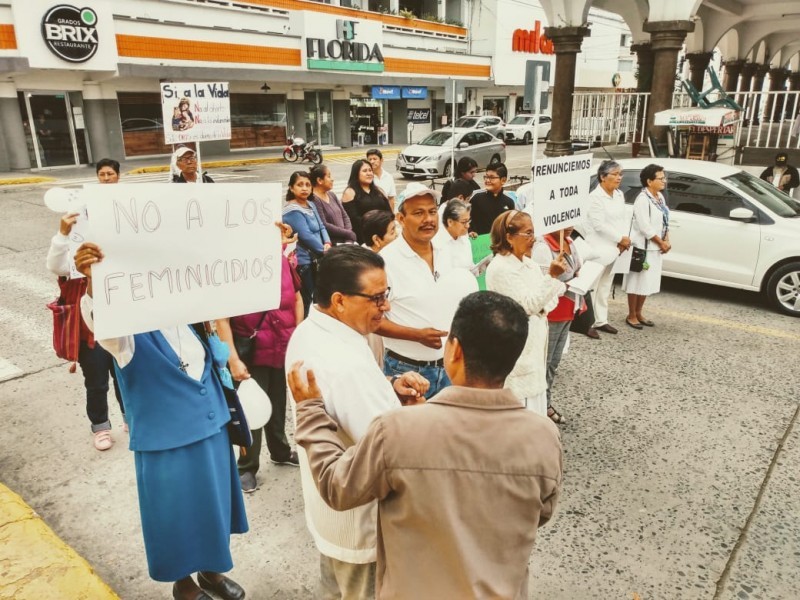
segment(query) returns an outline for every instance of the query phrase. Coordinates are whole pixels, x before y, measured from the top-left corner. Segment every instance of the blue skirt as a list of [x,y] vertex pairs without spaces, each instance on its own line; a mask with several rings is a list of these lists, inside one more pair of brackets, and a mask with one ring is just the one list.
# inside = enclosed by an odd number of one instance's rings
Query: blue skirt
[[135,464],[143,535],[150,577],[157,581],[174,582],[199,571],[222,573],[232,569],[233,563],[230,552],[230,534],[247,532],[248,526],[237,468],[226,427],[217,434],[187,446],[161,451],[135,452]]

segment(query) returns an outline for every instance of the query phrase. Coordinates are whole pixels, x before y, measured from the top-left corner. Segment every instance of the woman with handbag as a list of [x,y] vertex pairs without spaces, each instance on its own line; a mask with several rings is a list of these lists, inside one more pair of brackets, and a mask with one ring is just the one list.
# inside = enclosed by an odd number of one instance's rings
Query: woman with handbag
[[358,244],[363,244],[367,241],[362,237],[362,221],[364,214],[372,210],[384,210],[393,214],[388,198],[375,183],[375,176],[371,165],[367,160],[359,159],[353,163],[348,181],[348,186],[344,191],[341,199],[344,207],[349,215],[353,230],[356,232]]
[[634,204],[630,235],[633,247],[630,271],[623,278],[623,290],[627,293],[629,311],[626,321],[627,325],[637,330],[654,326],[653,321],[645,318],[641,312],[648,296],[659,292],[662,272],[662,255],[670,251],[671,247],[669,240],[669,209],[661,192],[666,188],[667,180],[663,167],[655,164],[650,164],[641,171],[640,178],[643,188]]
[[[184,325],[145,333],[98,341],[114,358],[119,384],[125,399],[130,430],[130,447],[134,455],[143,537],[150,575],[155,581],[173,582],[172,593],[175,599],[212,600],[203,590],[208,590],[226,600],[242,600],[246,592],[235,582],[221,574],[233,568],[229,535],[249,530],[228,428],[231,418],[219,371],[228,354],[215,354],[214,346],[193,327]],[[76,268],[88,278],[87,293],[81,300],[82,315],[88,327],[93,328],[91,266],[103,260],[103,252],[95,244],[83,243],[75,255]]]
[[298,236],[296,253],[297,271],[302,283],[301,294],[304,304],[304,317],[307,316],[312,302],[315,284],[317,262],[331,246],[331,240],[316,208],[309,200],[312,193],[312,183],[309,173],[304,171],[298,171],[291,174],[288,186],[286,201],[283,211],[283,222],[289,225]]
[[311,168],[310,175],[313,187],[313,192],[311,199],[327,230],[333,245],[349,243],[356,243],[357,237],[352,227],[350,219],[340,200],[332,190],[334,183],[330,170],[326,165],[321,164]]
[[[291,449],[285,433],[286,411],[286,388],[285,357],[290,337],[304,316],[304,304],[300,292],[301,284],[286,256],[282,254],[281,283],[281,299],[278,309],[223,319],[216,322],[220,339],[228,344],[230,351],[228,364],[234,380],[239,382],[252,377],[255,381],[268,395],[272,405],[272,413],[268,422],[263,428],[271,461],[279,465],[299,466],[298,454]],[[238,467],[242,490],[246,493],[254,493],[258,489],[256,477],[258,471],[262,439],[261,429],[252,430],[253,445],[239,456]]]

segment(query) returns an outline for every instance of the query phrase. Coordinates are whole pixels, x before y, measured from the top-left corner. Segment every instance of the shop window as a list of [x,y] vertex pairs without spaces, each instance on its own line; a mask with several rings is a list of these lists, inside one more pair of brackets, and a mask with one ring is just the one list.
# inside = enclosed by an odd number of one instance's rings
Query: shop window
[[118,100],[124,147],[126,157],[150,155],[167,154],[171,152],[171,146],[164,144],[164,134],[160,93],[135,93],[123,92],[117,94]]
[[381,13],[389,13],[390,9],[390,5],[389,0],[368,0],[368,10]]
[[284,95],[274,94],[231,94],[230,98],[231,112],[231,136],[230,145],[231,149],[255,148],[281,146],[285,144],[287,138],[286,125],[286,99]]
[[355,98],[351,98],[350,114],[351,126],[351,140],[354,145],[360,145],[364,144],[373,145],[377,143],[379,131],[384,122],[383,101],[370,99]]

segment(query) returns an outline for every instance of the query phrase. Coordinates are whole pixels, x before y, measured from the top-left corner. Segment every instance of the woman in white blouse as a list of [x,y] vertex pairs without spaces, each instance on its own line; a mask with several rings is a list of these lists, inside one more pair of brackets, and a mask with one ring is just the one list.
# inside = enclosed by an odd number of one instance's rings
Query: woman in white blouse
[[650,164],[641,171],[640,178],[643,188],[634,203],[630,237],[633,247],[646,250],[645,267],[639,272],[630,272],[624,276],[623,289],[627,293],[629,310],[626,322],[630,327],[640,330],[645,326],[652,327],[654,323],[643,316],[642,312],[646,297],[659,292],[662,269],[662,256],[672,248],[669,239],[669,209],[661,191],[666,188],[667,179],[662,166]]
[[454,199],[447,202],[441,214],[442,224],[433,242],[449,252],[453,268],[473,268],[472,251],[469,234],[470,214],[470,204]]
[[486,277],[487,289],[507,295],[521,304],[529,316],[529,330],[526,345],[512,372],[506,380],[506,387],[514,392],[531,410],[550,417],[555,423],[563,423],[563,418],[553,409],[547,410],[546,360],[548,331],[547,313],[558,305],[558,297],[566,291],[566,285],[556,278],[567,269],[562,255],[550,263],[547,276],[543,274],[541,267],[530,259],[534,238],[532,219],[528,214],[515,210],[509,210],[496,217],[491,230],[491,247],[495,256],[487,268]]

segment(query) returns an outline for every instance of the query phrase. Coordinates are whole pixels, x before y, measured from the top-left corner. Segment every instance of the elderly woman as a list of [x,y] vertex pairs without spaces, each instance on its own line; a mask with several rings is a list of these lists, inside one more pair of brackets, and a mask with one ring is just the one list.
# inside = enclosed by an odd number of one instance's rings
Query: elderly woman
[[599,185],[589,194],[590,202],[582,233],[597,255],[595,260],[605,266],[595,287],[594,302],[595,318],[594,329],[611,334],[615,334],[619,331],[608,323],[608,304],[614,277],[613,268],[616,258],[630,246],[629,229],[625,213],[625,197],[619,189],[622,179],[622,168],[619,163],[609,160],[602,163],[598,170]]
[[351,221],[340,200],[332,190],[334,183],[330,170],[326,165],[321,164],[311,168],[310,175],[313,188],[311,199],[327,230],[333,245],[356,242],[357,237],[352,227]]
[[[212,348],[189,324],[135,335],[98,341],[113,356],[130,428],[130,448],[133,452],[145,549],[150,576],[156,581],[173,582],[172,594],[175,599],[207,600],[211,598],[199,588],[210,590],[223,599],[240,600],[246,596],[239,584],[220,574],[233,568],[230,550],[230,534],[247,532],[248,527],[239,478],[226,424],[230,418],[220,379],[211,371],[224,363],[228,356],[212,356]],[[88,327],[93,330],[91,266],[103,260],[102,250],[94,244],[84,242],[75,255],[76,268],[87,277],[87,294],[81,301],[82,315]],[[197,583],[191,576],[198,572]]]
[[353,163],[348,181],[348,187],[343,191],[342,202],[350,218],[352,226],[358,237],[358,243],[362,244],[366,241],[360,236],[363,215],[370,210],[384,210],[390,213],[393,212],[387,197],[380,188],[376,186],[374,173],[371,165],[367,160],[359,159]]
[[635,248],[644,249],[646,257],[644,267],[640,272],[630,272],[624,276],[623,289],[627,294],[629,311],[625,322],[632,328],[640,330],[645,326],[651,327],[655,324],[641,313],[647,297],[660,291],[660,285],[662,269],[662,255],[670,251],[671,247],[669,240],[669,221],[670,211],[661,192],[666,188],[667,179],[662,166],[650,164],[641,171],[640,178],[643,188],[634,203],[633,216],[630,230],[631,242]]
[[560,415],[548,415],[547,402],[546,361],[548,329],[547,314],[558,305],[558,298],[566,289],[566,285],[557,279],[566,269],[566,264],[561,256],[550,262],[546,276],[539,265],[529,258],[534,241],[534,232],[531,218],[528,214],[515,210],[509,210],[498,216],[493,223],[491,231],[491,248],[495,255],[486,272],[487,289],[501,293],[512,298],[522,305],[529,317],[529,333],[525,347],[512,372],[506,380],[506,387],[527,403],[527,407],[542,415],[547,415],[556,422],[560,422]]
[[433,242],[441,248],[446,249],[450,256],[452,266],[456,268],[472,268],[474,264],[472,258],[472,247],[470,243],[469,229],[470,219],[470,206],[461,200],[451,199],[444,207],[442,214],[442,226],[438,232]]

